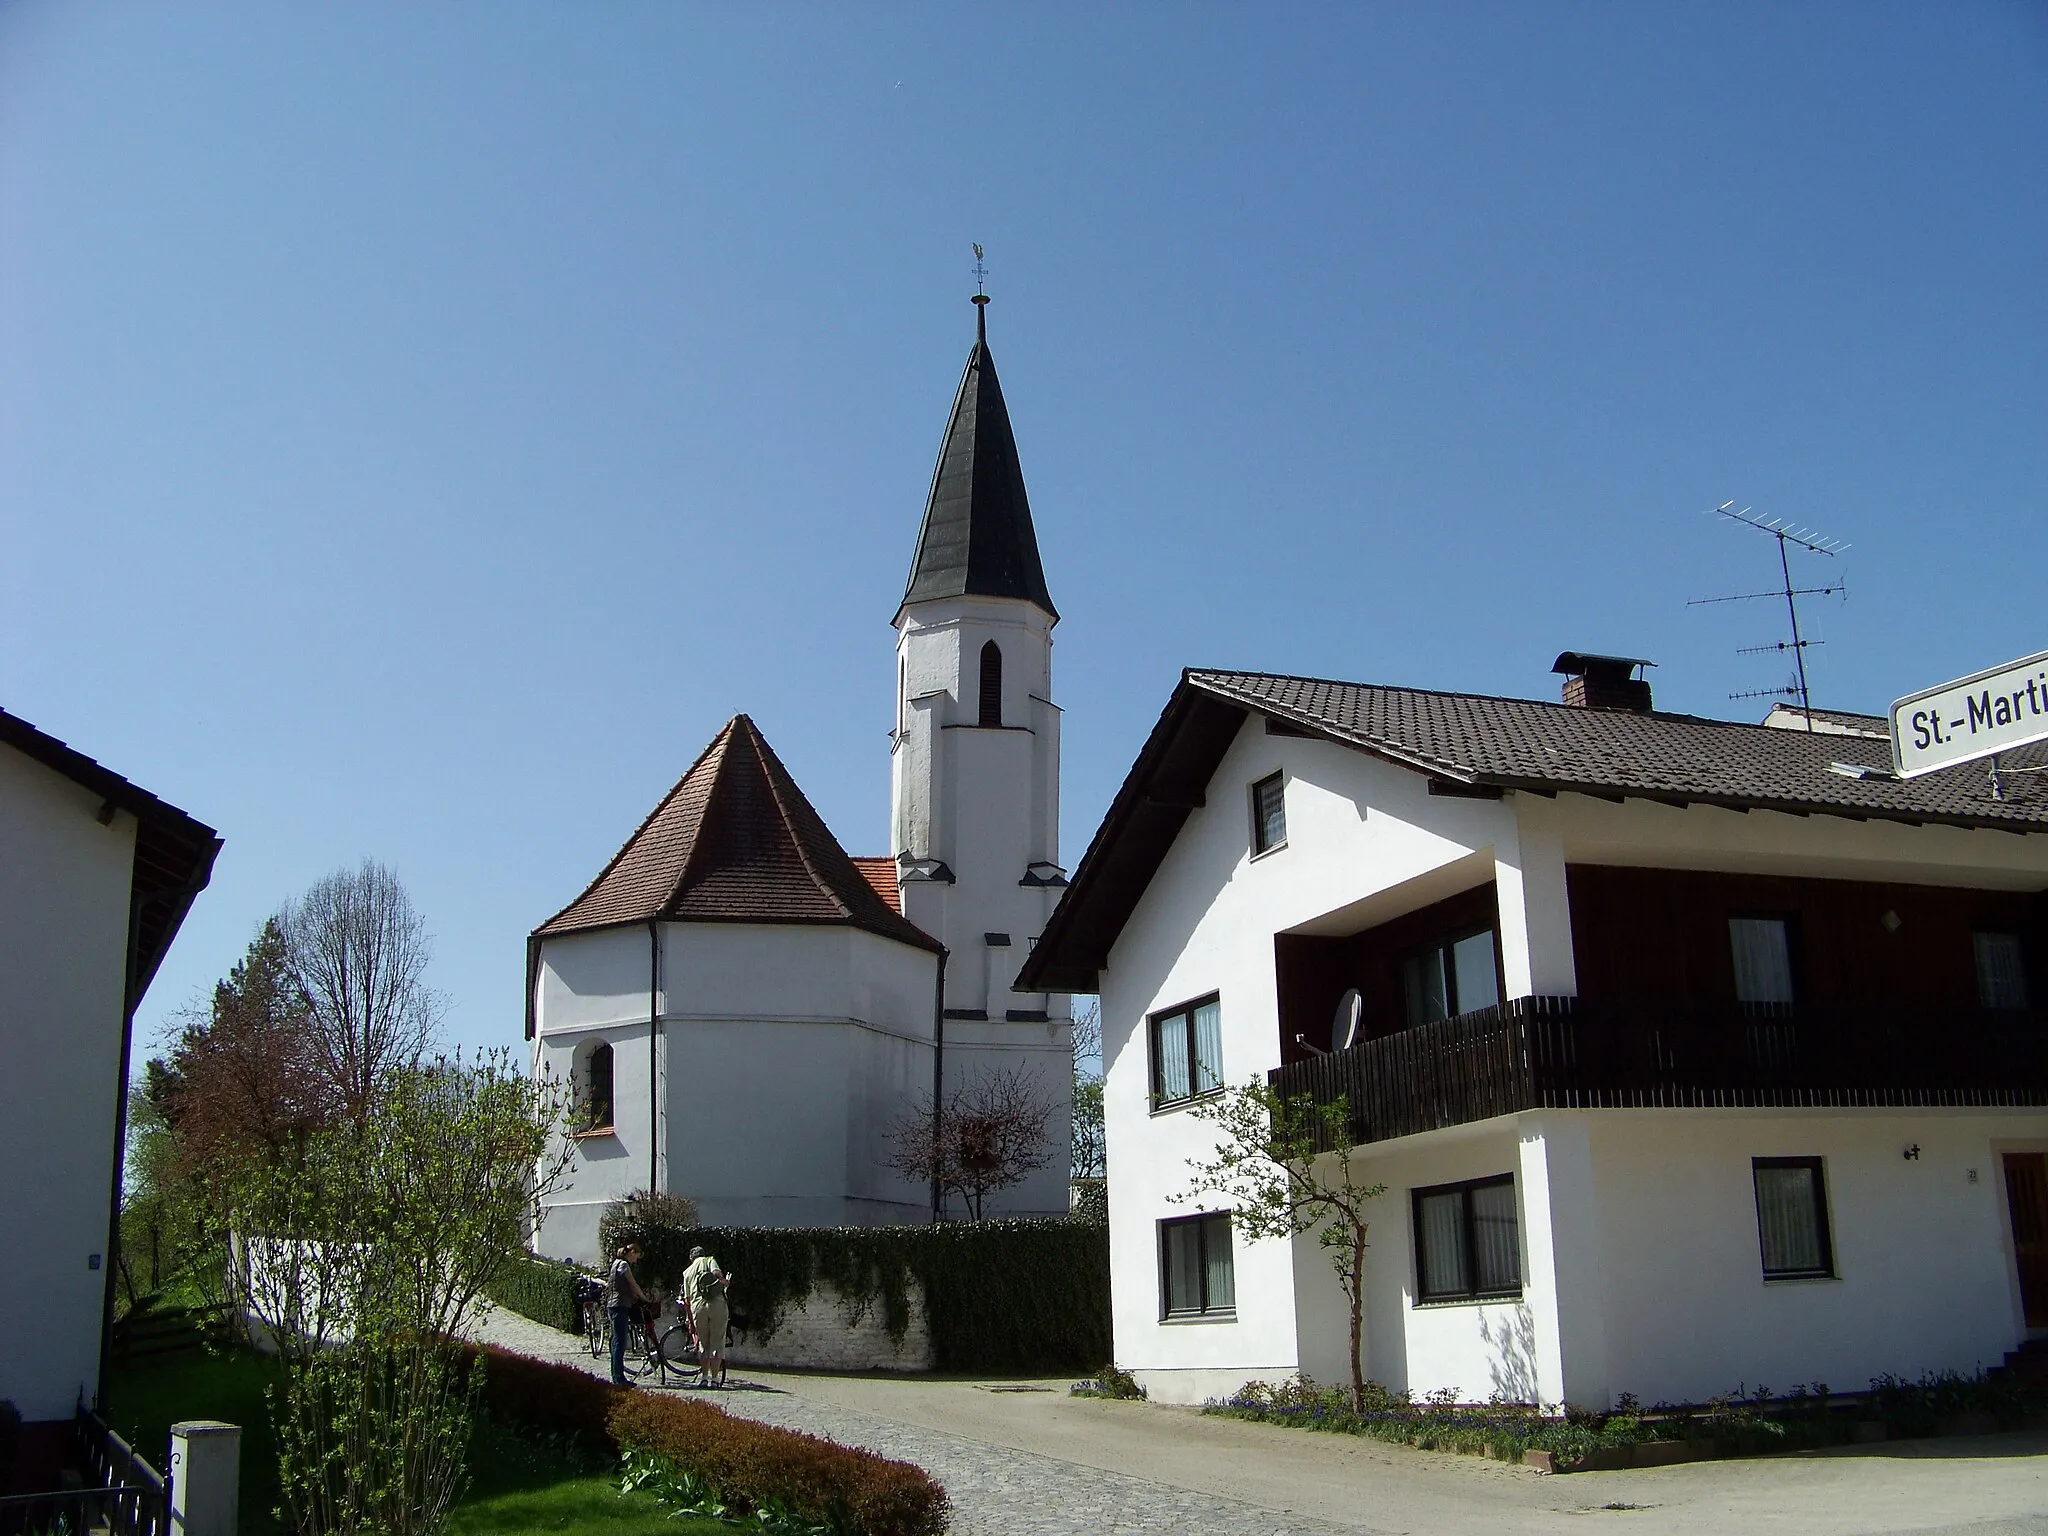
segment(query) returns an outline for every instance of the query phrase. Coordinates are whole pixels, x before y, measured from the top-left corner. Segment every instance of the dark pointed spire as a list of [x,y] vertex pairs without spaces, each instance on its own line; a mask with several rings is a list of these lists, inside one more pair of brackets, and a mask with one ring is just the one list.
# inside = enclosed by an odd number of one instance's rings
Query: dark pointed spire
[[942,444],[902,606],[931,599],[973,595],[1022,599],[1035,603],[1056,623],[1058,618],[1045,581],[1014,436],[986,339],[986,294],[976,294],[977,338],[968,360]]

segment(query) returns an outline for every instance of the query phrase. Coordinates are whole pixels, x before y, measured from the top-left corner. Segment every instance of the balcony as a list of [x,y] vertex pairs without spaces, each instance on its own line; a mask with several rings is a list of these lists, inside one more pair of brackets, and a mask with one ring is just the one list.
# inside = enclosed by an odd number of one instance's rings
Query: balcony
[[1350,1108],[1354,1146],[1535,1109],[1957,1107],[2048,1106],[2048,1020],[2040,1010],[2012,1011],[1862,1008],[1766,1010],[1685,1000],[1634,1002],[1528,997],[1374,1039],[1347,1050],[1290,1063],[1268,1074],[1274,1089],[1328,1105],[1343,1096]]

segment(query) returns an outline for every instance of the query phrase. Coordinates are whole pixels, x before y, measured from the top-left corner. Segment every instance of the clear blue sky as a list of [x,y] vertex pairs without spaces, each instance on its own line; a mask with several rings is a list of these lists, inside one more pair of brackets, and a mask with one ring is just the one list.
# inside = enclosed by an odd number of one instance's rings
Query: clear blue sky
[[1701,516],[1730,496],[1850,539],[1848,603],[1814,608],[1818,701],[1869,710],[1910,689],[2048,645],[2048,11],[2036,3],[1339,6],[80,5],[21,0],[0,10],[0,703],[221,828],[227,849],[143,1009],[142,1036],[233,962],[265,912],[327,870],[374,854],[399,870],[434,929],[455,1039],[517,1041],[524,933],[576,893],[731,713],[750,711],[851,852],[886,852],[893,613],[971,322],[970,240],[989,250],[992,342],[1015,421],[1060,625],[1054,679],[1065,712],[1064,855],[1078,856],[1182,665],[1220,665],[1542,697],[1562,647],[1649,655],[1665,707],[1760,717],[1727,694],[1780,680],[1776,661],[1732,654],[1782,632],[1772,608],[1687,610],[1685,598],[1762,587],[1776,572],[1767,541]]

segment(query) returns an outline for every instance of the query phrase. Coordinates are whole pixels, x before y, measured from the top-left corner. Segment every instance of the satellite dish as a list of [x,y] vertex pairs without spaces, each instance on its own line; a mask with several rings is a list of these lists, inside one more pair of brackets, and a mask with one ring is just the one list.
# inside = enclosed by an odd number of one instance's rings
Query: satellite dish
[[1362,1012],[1362,1000],[1360,992],[1355,987],[1346,991],[1338,1002],[1331,1028],[1332,1049],[1340,1051],[1347,1050],[1357,1043]]

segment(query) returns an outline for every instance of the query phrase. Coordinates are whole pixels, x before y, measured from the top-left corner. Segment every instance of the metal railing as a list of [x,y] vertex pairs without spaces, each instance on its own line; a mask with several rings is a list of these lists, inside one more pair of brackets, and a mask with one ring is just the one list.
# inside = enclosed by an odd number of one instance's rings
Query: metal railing
[[1268,1076],[1276,1090],[1327,1104],[1343,1096],[1350,1111],[1354,1146],[1533,1109],[1781,1107],[1979,1107],[2048,1105],[2048,1021],[2040,1011],[1879,1008],[1763,1008],[1685,1000],[1601,1001],[1535,996],[1382,1036],[1343,1051],[1285,1065]]
[[78,1536],[99,1531],[114,1536],[169,1536],[169,1482],[93,1412],[81,1408],[74,1423],[74,1459],[83,1481],[80,1487],[0,1497],[0,1532]]

